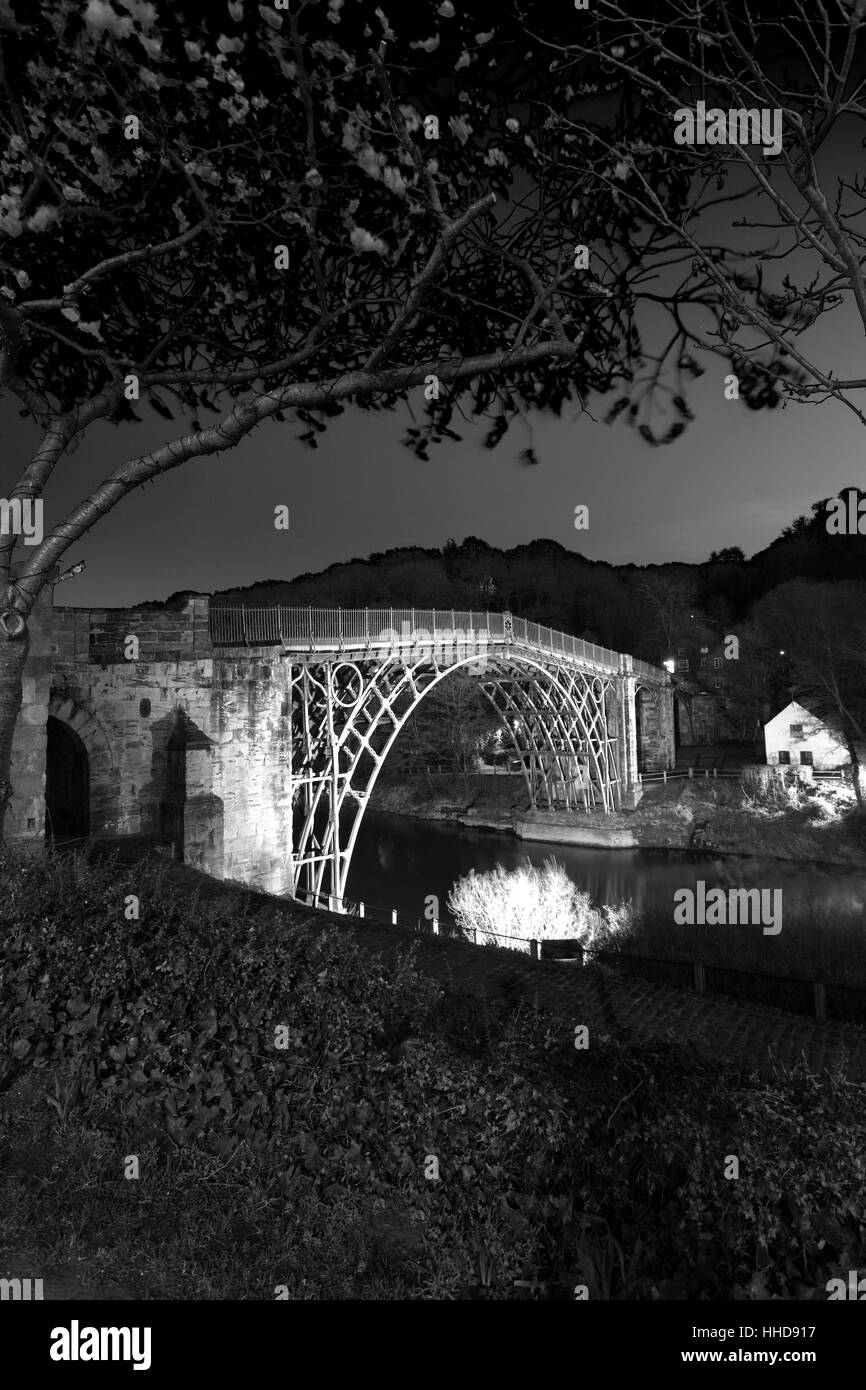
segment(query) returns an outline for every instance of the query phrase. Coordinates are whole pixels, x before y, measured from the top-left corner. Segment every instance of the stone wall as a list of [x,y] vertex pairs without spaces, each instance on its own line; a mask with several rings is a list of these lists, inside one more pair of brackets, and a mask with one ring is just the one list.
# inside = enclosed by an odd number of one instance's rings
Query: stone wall
[[[95,724],[82,733],[89,753],[102,759],[91,781],[91,832],[148,833],[175,840],[184,861],[215,875],[239,879],[276,893],[290,889],[287,720],[281,715],[285,691],[280,658],[271,648],[214,651],[208,635],[208,597],[193,596],[174,610],[57,610],[52,712],[72,724],[81,710],[89,711]],[[139,638],[139,660],[124,659],[130,635]]]
[[650,693],[645,687],[638,690],[639,708],[639,731],[638,754],[641,772],[652,773],[672,769],[675,765],[676,757],[674,715],[674,698],[672,686],[667,686]]

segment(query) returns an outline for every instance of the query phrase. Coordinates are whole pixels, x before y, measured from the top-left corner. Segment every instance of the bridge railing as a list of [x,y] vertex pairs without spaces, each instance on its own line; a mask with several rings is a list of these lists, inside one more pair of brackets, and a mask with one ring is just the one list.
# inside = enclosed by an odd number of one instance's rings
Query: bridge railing
[[[307,607],[295,608],[276,606],[260,608],[224,605],[209,608],[210,637],[214,645],[274,645],[310,651],[359,647],[376,651],[418,644],[422,632],[435,644],[451,643],[477,646],[506,638],[506,614],[469,610],[438,610],[383,608],[352,609]],[[545,652],[556,652],[618,674],[623,668],[621,654],[540,624],[515,617],[510,619],[514,642]],[[632,657],[632,673],[657,680],[667,679],[666,671]]]

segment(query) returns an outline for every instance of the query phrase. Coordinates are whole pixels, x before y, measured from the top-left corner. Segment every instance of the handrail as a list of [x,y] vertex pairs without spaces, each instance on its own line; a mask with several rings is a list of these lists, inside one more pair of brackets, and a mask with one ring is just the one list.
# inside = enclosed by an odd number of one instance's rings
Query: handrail
[[209,608],[210,638],[214,645],[280,645],[286,650],[384,651],[428,645],[445,645],[459,649],[500,643],[554,653],[558,656],[615,673],[642,676],[667,684],[670,675],[664,668],[506,613],[484,613],[467,610],[292,608],[273,606],[260,608],[232,605],[214,605]]

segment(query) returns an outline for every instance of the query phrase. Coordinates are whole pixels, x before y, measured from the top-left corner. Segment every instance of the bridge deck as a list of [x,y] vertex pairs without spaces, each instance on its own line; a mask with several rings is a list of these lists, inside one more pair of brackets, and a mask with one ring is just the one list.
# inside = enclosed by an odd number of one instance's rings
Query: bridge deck
[[630,669],[633,674],[663,684],[669,681],[669,673],[663,668],[506,613],[494,613],[463,610],[305,608],[224,606],[209,609],[210,634],[213,645],[281,645],[284,649],[307,652],[334,651],[373,653],[430,646],[503,649],[506,644],[527,648],[616,675]]

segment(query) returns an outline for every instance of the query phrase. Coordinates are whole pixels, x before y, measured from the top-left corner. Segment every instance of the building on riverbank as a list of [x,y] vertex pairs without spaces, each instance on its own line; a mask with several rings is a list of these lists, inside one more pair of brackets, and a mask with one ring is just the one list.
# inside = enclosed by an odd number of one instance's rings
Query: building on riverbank
[[849,766],[851,761],[849,752],[829,726],[796,701],[792,701],[764,725],[764,733],[767,765],[812,767],[816,771],[830,771]]

